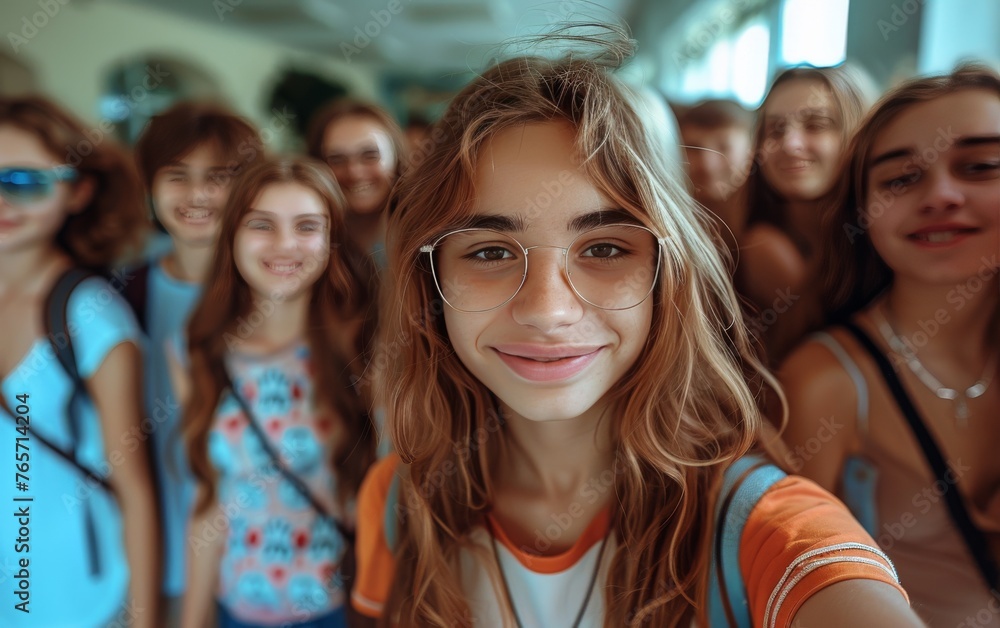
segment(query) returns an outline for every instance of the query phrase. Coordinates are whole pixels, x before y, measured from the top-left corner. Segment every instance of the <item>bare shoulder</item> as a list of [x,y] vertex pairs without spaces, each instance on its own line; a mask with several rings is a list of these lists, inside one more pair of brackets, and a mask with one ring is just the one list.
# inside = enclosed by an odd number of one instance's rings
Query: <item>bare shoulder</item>
[[777,228],[766,224],[756,224],[745,233],[740,245],[737,271],[743,290],[749,298],[762,307],[767,307],[774,298],[778,290],[792,290],[798,292],[808,273],[806,263],[790,238]]
[[[787,396],[789,417],[782,436],[793,452],[790,466],[796,471],[814,480],[825,488],[832,491],[836,489],[840,470],[844,459],[857,445],[857,393],[854,382],[838,358],[829,347],[816,339],[808,339],[789,355],[779,369],[777,375]],[[834,330],[829,334],[842,345],[848,345],[843,331]]]
[[805,266],[802,256],[790,238],[778,228],[765,223],[758,223],[749,228],[744,235],[741,245],[741,254],[746,255],[748,261],[792,267],[800,265]]

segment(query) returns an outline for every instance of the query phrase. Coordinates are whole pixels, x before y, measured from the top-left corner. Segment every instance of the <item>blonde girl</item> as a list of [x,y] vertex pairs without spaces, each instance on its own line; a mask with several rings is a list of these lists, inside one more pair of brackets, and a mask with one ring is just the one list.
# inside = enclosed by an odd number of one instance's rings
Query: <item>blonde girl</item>
[[871,101],[860,77],[851,67],[839,66],[822,68],[804,67],[790,68],[778,75],[758,111],[753,136],[754,163],[746,183],[746,200],[749,214],[740,244],[739,264],[735,277],[737,289],[758,307],[760,314],[751,322],[767,346],[769,362],[775,365],[797,343],[810,326],[819,323],[818,295],[810,289],[817,273],[821,240],[820,219],[834,187],[843,150]]

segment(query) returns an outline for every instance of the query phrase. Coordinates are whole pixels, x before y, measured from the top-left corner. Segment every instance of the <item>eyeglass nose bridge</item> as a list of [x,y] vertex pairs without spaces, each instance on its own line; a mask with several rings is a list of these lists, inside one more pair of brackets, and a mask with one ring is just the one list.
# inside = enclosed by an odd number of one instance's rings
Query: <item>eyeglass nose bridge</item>
[[579,292],[572,280],[571,273],[568,262],[568,254],[573,245],[565,247],[554,245],[546,245],[544,244],[525,247],[517,243],[521,247],[525,255],[523,274],[520,284],[515,292],[508,301],[516,297],[527,282],[528,271],[530,264],[529,260],[531,250],[547,248],[560,250],[562,253],[561,274],[565,277],[570,288],[576,296],[586,302],[587,301]]

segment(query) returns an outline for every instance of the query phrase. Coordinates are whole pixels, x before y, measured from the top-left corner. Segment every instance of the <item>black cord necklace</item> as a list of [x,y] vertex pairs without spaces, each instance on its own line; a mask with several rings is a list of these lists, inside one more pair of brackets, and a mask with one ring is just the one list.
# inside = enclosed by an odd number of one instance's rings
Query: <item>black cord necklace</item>
[[[610,530],[610,528],[602,540],[600,547],[584,600],[571,627],[575,628],[579,627],[589,604],[600,569]],[[492,551],[500,574],[505,599],[513,615],[518,628],[525,628],[519,616],[511,595],[505,572],[501,563],[495,534],[490,531]]]

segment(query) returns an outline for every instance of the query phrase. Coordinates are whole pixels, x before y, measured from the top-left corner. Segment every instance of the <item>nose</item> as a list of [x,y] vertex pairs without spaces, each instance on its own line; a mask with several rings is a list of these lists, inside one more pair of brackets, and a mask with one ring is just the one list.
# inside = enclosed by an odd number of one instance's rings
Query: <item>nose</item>
[[541,247],[530,250],[527,276],[513,302],[512,313],[514,320],[519,324],[534,327],[543,332],[549,332],[563,326],[572,324],[580,320],[584,311],[583,304],[570,283],[565,271],[564,250],[556,247]]
[[350,158],[346,167],[349,180],[353,181],[362,178],[364,174],[365,167],[358,158]]
[[296,249],[298,244],[298,241],[293,229],[286,228],[280,225],[276,230],[274,240],[274,246],[276,250],[285,251],[290,251]]
[[801,151],[804,147],[804,132],[802,128],[796,125],[790,125],[786,128],[781,140],[781,144],[783,151],[787,154],[795,154]]
[[208,204],[210,197],[209,185],[206,182],[203,181],[191,183],[188,189],[188,194],[187,201],[190,207],[203,207]]
[[924,176],[928,181],[928,187],[922,210],[925,214],[937,211],[954,211],[964,204],[964,194],[955,178],[945,171],[939,170],[935,173],[933,168],[926,172]]

